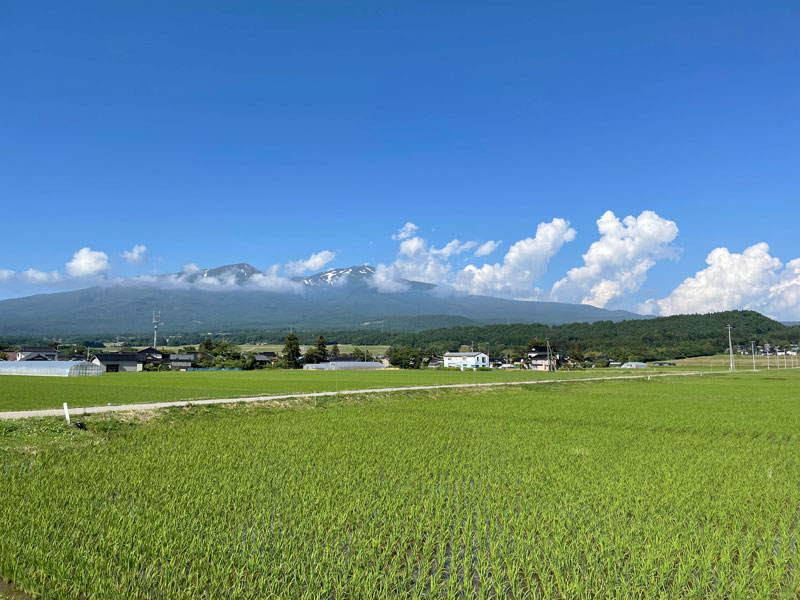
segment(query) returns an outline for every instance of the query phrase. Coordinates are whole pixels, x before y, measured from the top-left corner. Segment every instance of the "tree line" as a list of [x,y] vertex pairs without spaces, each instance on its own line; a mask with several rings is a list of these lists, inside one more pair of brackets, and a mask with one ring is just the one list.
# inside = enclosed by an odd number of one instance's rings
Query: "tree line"
[[[291,334],[297,342],[299,352],[300,345],[313,346],[307,360],[320,362],[318,342],[322,335],[327,344],[382,345],[393,347],[393,353],[401,354],[402,349],[420,349],[424,354],[441,356],[446,351],[456,351],[466,344],[494,356],[502,354],[512,357],[522,355],[532,339],[549,340],[551,346],[572,355],[607,356],[619,360],[665,360],[717,354],[725,351],[728,343],[726,325],[732,325],[733,344],[749,348],[752,341],[759,345],[767,343],[784,348],[800,342],[800,326],[782,324],[753,311],[729,311],[700,315],[683,315],[616,322],[573,323],[560,325],[524,324],[449,327],[415,332],[348,331],[299,331]],[[231,344],[257,343],[270,344],[286,344],[286,331],[254,331],[225,334]],[[125,342],[135,345],[148,344],[148,336],[127,337]],[[408,357],[397,360],[417,361],[419,357]],[[182,339],[192,340],[187,333]]]
[[[414,332],[385,333],[377,332],[325,332],[327,338],[338,342],[365,345],[389,345],[396,352],[402,349],[419,349],[431,355],[441,356],[445,351],[456,351],[466,345],[493,355],[523,355],[533,340],[549,340],[552,347],[575,357],[607,356],[619,360],[666,360],[718,354],[727,351],[728,341],[726,325],[732,325],[732,343],[749,349],[752,341],[757,345],[768,344],[784,348],[800,342],[800,326],[782,324],[754,311],[727,311],[700,315],[682,315],[615,322],[573,323],[560,325],[532,324],[491,325],[443,328]],[[297,336],[301,342],[315,335],[300,331]]]

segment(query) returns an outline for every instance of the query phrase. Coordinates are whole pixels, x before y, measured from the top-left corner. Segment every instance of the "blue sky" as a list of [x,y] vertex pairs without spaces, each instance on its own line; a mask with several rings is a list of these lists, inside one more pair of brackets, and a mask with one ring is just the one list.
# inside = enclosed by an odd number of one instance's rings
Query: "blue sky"
[[[388,288],[404,276],[421,275],[466,292],[593,303],[661,314],[750,307],[787,319],[800,314],[800,252],[797,242],[800,193],[800,36],[795,35],[800,9],[795,2],[604,3],[588,2],[170,2],[11,2],[0,3],[0,194],[3,204],[0,298],[80,287],[104,278],[179,271],[189,262],[205,267],[245,261],[285,277],[286,265],[325,251],[336,256],[324,266],[383,265]],[[619,219],[654,211],[655,239],[643,220],[603,241],[596,222],[609,210]],[[503,258],[516,241],[536,238],[537,226],[565,219],[561,243],[518,245],[519,262],[507,265]],[[396,232],[408,221],[418,227],[408,239],[424,240],[404,254]],[[598,256],[610,249],[625,260],[582,259],[595,241]],[[502,241],[491,255],[475,256],[474,250],[487,241]],[[120,255],[137,245],[148,248],[132,265]],[[475,245],[436,254],[454,239]]]

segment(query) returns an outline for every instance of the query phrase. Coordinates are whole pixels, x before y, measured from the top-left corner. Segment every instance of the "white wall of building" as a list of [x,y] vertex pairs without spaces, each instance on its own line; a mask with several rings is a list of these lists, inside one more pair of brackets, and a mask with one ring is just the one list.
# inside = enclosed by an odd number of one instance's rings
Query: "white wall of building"
[[[130,361],[125,361],[127,362],[113,363],[110,364],[118,365],[116,369],[110,369],[114,372],[139,372],[143,370],[143,365],[141,363]],[[110,372],[108,365],[102,363],[99,359],[95,358],[92,362],[102,367],[105,372]]]
[[443,358],[444,362],[444,367],[449,367],[471,369],[481,367],[489,367],[489,356],[483,353],[476,353],[476,356],[452,355],[445,354]]

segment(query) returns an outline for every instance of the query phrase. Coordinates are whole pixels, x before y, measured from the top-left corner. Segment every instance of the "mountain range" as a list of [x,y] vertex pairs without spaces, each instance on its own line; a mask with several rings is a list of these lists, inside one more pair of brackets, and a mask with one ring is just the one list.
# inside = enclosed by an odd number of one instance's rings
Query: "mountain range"
[[432,284],[406,280],[403,292],[381,293],[371,283],[376,269],[367,265],[325,271],[306,277],[296,277],[280,286],[271,285],[270,275],[245,262],[211,269],[199,269],[172,274],[114,281],[80,290],[38,295],[0,301],[0,336],[144,333],[152,329],[152,310],[160,311],[164,330],[175,332],[208,332],[258,330],[276,330],[293,326],[300,329],[382,329],[400,331],[416,331],[430,328],[514,322],[556,324],[572,322],[618,321],[645,317],[628,311],[600,309],[592,306],[550,302],[523,301],[477,295],[460,295],[447,292]]

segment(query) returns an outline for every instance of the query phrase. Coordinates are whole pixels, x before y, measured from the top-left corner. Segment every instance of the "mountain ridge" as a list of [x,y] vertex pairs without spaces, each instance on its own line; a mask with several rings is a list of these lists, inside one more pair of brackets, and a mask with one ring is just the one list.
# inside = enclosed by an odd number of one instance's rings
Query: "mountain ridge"
[[287,287],[275,288],[274,276],[247,263],[237,263],[209,269],[195,269],[139,280],[135,278],[77,290],[0,301],[0,335],[102,333],[138,333],[150,330],[152,310],[160,310],[167,329],[177,332],[228,329],[273,329],[290,326],[367,329],[383,327],[386,321],[397,323],[398,330],[411,331],[436,327],[437,318],[444,323],[464,325],[513,322],[558,324],[572,322],[614,321],[647,318],[631,312],[606,310],[586,305],[513,300],[488,296],[449,294],[432,284],[408,280],[407,290],[392,293],[380,292],[369,281],[376,269],[368,265],[356,265],[293,278]]

